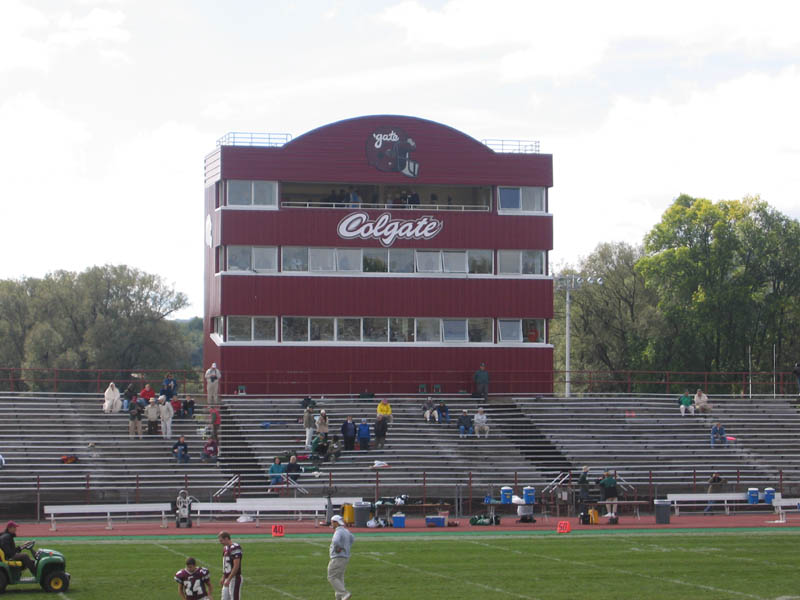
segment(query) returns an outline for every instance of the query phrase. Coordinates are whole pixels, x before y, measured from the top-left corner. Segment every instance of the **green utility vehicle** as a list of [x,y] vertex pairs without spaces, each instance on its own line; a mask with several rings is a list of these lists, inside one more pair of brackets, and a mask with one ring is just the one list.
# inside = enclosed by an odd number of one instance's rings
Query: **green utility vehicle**
[[0,549],[0,595],[4,592],[8,585],[37,583],[47,592],[65,592],[69,589],[70,575],[66,571],[66,562],[63,554],[55,550],[45,549],[34,550],[35,541],[30,540],[21,546],[20,550],[30,552],[36,564],[36,577],[30,576],[27,570],[22,565],[21,561],[7,560]]

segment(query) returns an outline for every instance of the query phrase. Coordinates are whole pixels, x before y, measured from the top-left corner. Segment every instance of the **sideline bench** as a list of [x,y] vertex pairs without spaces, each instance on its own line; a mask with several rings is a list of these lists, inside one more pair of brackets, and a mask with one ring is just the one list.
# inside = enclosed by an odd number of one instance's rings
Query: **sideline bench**
[[779,522],[786,523],[786,512],[800,512],[800,498],[776,498],[772,504],[779,518]]
[[589,501],[585,502],[586,506],[593,506],[599,510],[601,507],[605,507],[605,504],[615,504],[621,506],[631,506],[633,509],[633,513],[637,520],[641,520],[640,511],[640,507],[645,505],[650,506],[652,505],[652,501],[646,500],[622,500],[605,502],[605,500],[598,500],[594,501]]
[[[298,520],[302,520],[302,512],[313,512],[315,520],[320,512],[327,511],[327,497],[319,498],[240,498],[235,502],[192,502],[191,511],[196,514],[198,522],[204,513],[212,517],[215,513],[224,514],[251,514],[255,516],[256,527],[260,526],[260,518],[263,513],[269,513],[288,514],[297,513]],[[332,497],[331,502],[335,507],[347,503],[351,504],[362,501],[362,497]]]
[[139,516],[160,514],[162,521],[162,528],[167,528],[167,513],[172,513],[172,503],[142,503],[140,504],[95,504],[73,505],[45,505],[44,510],[45,517],[49,515],[51,523],[50,531],[56,531],[56,516],[71,515],[80,515],[71,517],[65,517],[75,519],[105,517],[107,521],[106,529],[112,529],[112,514],[129,516],[133,514]]
[[[681,493],[667,494],[667,498],[674,510],[675,517],[679,516],[680,507],[707,507],[709,502],[722,503],[725,510],[725,514],[729,516],[731,507],[744,506],[758,506],[758,504],[750,504],[748,501],[748,492],[727,493],[721,492],[713,493]],[[776,493],[774,497],[772,505],[782,500],[780,493]],[[763,493],[760,493],[760,500],[763,500]],[[771,506],[768,503],[763,506]]]

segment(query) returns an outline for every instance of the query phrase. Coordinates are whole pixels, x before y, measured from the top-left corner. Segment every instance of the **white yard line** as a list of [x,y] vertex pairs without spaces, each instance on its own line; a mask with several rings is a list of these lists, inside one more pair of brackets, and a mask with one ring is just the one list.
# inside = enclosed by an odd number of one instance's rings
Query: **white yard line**
[[[702,584],[698,584],[674,578],[661,577],[619,568],[611,567],[604,565],[601,570],[608,572],[612,571],[620,574],[634,576],[661,582],[666,582],[715,592],[735,595],[756,600],[769,600],[764,597]],[[500,546],[478,542],[473,540],[464,540],[469,543],[489,548],[542,559],[596,569],[601,569],[597,564],[570,559],[565,559],[529,552],[524,552]]]

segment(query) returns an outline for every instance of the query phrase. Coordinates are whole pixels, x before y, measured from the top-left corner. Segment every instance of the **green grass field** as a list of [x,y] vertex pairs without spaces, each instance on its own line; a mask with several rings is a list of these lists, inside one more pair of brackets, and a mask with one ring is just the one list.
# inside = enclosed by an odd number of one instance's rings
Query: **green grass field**
[[[358,534],[345,580],[355,599],[405,600],[412,599],[581,599],[604,600],[647,599],[800,599],[800,576],[797,565],[800,530],[736,530],[664,532],[573,532],[568,534],[468,532],[444,535]],[[180,597],[172,578],[189,554],[211,570],[215,598],[219,598],[221,548],[214,538],[154,537],[149,538],[47,539],[37,545],[64,551],[72,578],[70,591],[55,597],[77,600],[156,600]],[[326,580],[329,533],[273,539],[267,536],[233,536],[243,545],[244,598],[331,599],[334,595]],[[35,586],[9,586],[8,598],[53,598]]]

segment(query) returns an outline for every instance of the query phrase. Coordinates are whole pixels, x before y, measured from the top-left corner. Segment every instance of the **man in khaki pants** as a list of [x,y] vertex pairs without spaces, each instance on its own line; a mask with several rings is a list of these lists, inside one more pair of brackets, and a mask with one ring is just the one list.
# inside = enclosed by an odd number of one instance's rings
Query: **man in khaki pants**
[[350,552],[354,537],[352,533],[345,527],[345,523],[343,519],[340,515],[335,515],[331,520],[331,525],[334,529],[334,533],[330,546],[330,558],[327,573],[327,578],[334,590],[336,600],[349,600],[352,594],[346,590],[344,582],[344,574],[350,558]]
[[219,387],[219,380],[221,377],[221,373],[216,363],[212,363],[211,367],[206,371],[204,377],[206,381],[207,389],[207,402],[209,406],[219,405],[219,395],[218,391]]

